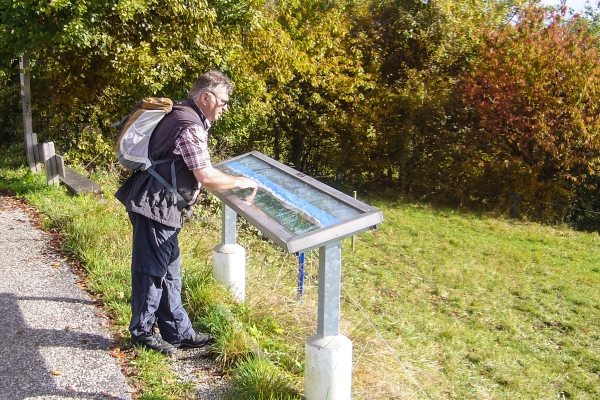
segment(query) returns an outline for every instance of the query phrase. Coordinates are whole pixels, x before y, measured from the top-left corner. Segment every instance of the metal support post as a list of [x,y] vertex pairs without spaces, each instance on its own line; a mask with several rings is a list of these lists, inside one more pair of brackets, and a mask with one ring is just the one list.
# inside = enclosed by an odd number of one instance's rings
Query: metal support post
[[339,331],[340,313],[340,294],[341,272],[341,240],[319,248],[319,272],[318,295],[318,314],[317,333],[322,336],[333,336],[338,335]]
[[[351,241],[352,250],[354,253],[355,249],[355,236],[352,236]],[[356,199],[357,197],[357,192],[355,191],[353,191],[353,198]]]
[[305,399],[310,400],[351,400],[352,364],[352,341],[339,333],[340,311],[341,263],[341,240],[319,248],[319,255],[318,318],[317,333],[306,340],[305,375]]
[[236,224],[237,220],[237,213],[233,209],[229,207],[224,203],[222,203],[222,244],[235,244],[237,236]]

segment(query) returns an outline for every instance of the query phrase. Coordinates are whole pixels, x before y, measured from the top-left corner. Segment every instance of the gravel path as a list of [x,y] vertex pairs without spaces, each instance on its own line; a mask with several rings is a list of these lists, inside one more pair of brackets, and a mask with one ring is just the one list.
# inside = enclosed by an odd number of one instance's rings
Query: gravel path
[[[3,237],[0,241],[0,345],[0,400],[49,399],[132,399],[134,391],[123,374],[118,358],[110,356],[111,340],[108,320],[94,304],[94,300],[78,285],[79,278],[52,244],[52,235],[32,225],[31,212],[26,205],[0,191],[0,231]],[[195,383],[197,399],[221,399],[226,397],[227,383],[216,364],[209,357],[206,349],[178,349],[172,359],[173,370],[180,380]]]
[[9,197],[0,195],[0,230],[2,237],[0,248],[0,337],[0,400],[33,399],[100,399],[113,398],[130,399],[132,391],[115,360],[108,352],[110,337],[107,327],[108,321],[101,317],[91,298],[76,284],[77,276],[72,273],[70,267],[50,245],[50,235],[32,226],[29,217],[22,208],[14,208],[18,203]]

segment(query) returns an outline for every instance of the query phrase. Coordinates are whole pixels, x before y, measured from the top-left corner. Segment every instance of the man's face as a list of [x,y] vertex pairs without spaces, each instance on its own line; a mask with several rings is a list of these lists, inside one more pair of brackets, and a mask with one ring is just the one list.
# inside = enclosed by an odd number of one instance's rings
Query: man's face
[[205,92],[201,94],[199,105],[202,111],[209,121],[213,122],[219,119],[222,113],[228,110],[229,95],[225,86],[218,86],[216,89],[210,92]]

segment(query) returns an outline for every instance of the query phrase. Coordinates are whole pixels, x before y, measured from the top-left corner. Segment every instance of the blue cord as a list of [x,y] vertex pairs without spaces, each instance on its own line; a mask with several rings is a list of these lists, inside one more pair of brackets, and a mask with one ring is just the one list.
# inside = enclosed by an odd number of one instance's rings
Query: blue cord
[[299,261],[298,280],[298,299],[301,299],[303,294],[303,290],[305,275],[305,255],[304,253],[300,253],[298,257]]

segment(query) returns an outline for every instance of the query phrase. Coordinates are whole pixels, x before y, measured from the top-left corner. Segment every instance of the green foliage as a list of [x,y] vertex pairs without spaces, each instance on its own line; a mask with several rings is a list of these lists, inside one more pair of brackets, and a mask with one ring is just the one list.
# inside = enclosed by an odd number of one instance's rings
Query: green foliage
[[[164,3],[153,0],[61,0],[43,3],[37,0],[0,0],[0,139],[6,142],[21,141],[19,87],[16,58],[27,50],[31,60],[33,128],[41,142],[53,140],[69,164],[81,163],[89,172],[114,166],[112,123],[121,120],[141,97],[165,96],[182,101],[198,75],[214,67],[224,71],[237,84],[229,110],[211,131],[214,161],[252,150],[260,151],[311,175],[331,182],[338,173],[346,188],[375,187],[414,198],[506,212],[515,193],[521,194],[521,212],[534,219],[584,221],[567,210],[591,206],[594,210],[595,139],[597,119],[594,114],[596,44],[587,54],[582,46],[598,40],[599,17],[592,7],[581,17],[567,17],[566,11],[554,11],[559,20],[548,19],[550,14],[521,13],[525,0],[454,1],[384,0],[294,0],[276,1],[176,0]],[[496,90],[507,94],[501,100]]]
[[343,168],[350,180],[359,183],[397,185],[403,193],[424,195],[444,181],[445,169],[454,145],[446,133],[454,128],[458,108],[453,96],[458,77],[469,68],[481,40],[480,32],[486,28],[493,29],[505,23],[512,15],[516,2],[503,2],[440,1],[428,2],[406,0],[402,1],[373,1],[369,12],[358,16],[353,35],[361,39],[359,43],[364,69],[376,80],[372,90],[365,92],[365,98],[350,116],[349,123],[355,128],[341,142],[345,156]]
[[369,79],[364,73],[360,64],[360,55],[354,48],[356,41],[349,36],[353,15],[364,12],[364,3],[342,0],[336,2],[316,0],[307,2],[285,1],[267,9],[267,16],[270,21],[265,23],[262,37],[254,38],[248,41],[248,49],[259,56],[253,67],[266,88],[267,120],[251,134],[250,139],[254,147],[305,172],[318,176],[331,174],[339,166],[344,155],[340,149],[344,131],[348,131],[347,119],[349,114],[363,98],[361,91],[370,86]]
[[250,357],[240,362],[231,378],[235,388],[232,394],[232,399],[247,400],[291,400],[304,398],[294,392],[290,387],[290,380],[284,373],[266,359],[253,357]]
[[528,207],[527,213],[538,219],[558,221],[569,219],[571,210],[558,208],[552,204],[569,205],[576,204],[577,188],[587,185],[590,177],[598,171],[600,117],[597,101],[600,94],[600,58],[598,38],[590,34],[585,23],[577,18],[565,20],[565,10],[558,13],[538,8],[524,10],[516,24],[507,26],[501,31],[490,32],[477,65],[466,74],[462,86],[466,105],[473,111],[472,124],[467,132],[461,149],[465,160],[463,169],[471,171],[469,186],[473,187],[477,185],[499,194],[519,193],[525,200],[524,204],[538,203]]
[[232,366],[237,363],[241,359],[250,355],[253,349],[257,349],[251,336],[240,322],[236,319],[236,315],[228,306],[221,304],[213,304],[211,308],[207,310],[206,314],[201,318],[200,323],[208,329],[216,338],[215,352],[217,361],[222,365],[228,367]]
[[[10,62],[0,59],[0,143],[13,143],[22,137],[23,130],[22,125],[23,124],[21,102],[19,97],[20,93],[20,87],[18,73],[18,62],[14,61]],[[21,126],[20,131],[15,127]]]
[[224,298],[228,297],[227,292],[214,285],[212,279],[212,270],[208,264],[201,271],[196,270],[193,274],[186,271],[182,274],[183,294],[183,300],[188,305],[190,310],[188,313],[192,320],[200,320],[202,316],[206,315],[212,305],[217,303]]
[[577,200],[576,206],[570,210],[571,215],[570,217],[569,224],[578,229],[598,232],[600,228],[600,199],[598,196],[598,189],[600,186],[600,177],[596,174],[587,177],[584,185],[579,185],[576,192]]
[[157,399],[167,399],[188,394],[193,388],[191,382],[178,382],[172,371],[167,357],[158,352],[143,348],[137,348],[138,357],[130,363],[139,371],[136,379],[144,383],[147,388],[140,397],[140,399],[148,400]]
[[[200,0],[179,0],[162,3],[150,0],[104,1],[60,1],[49,4],[24,0],[15,2],[4,0],[0,3],[0,16],[3,28],[0,32],[0,59],[10,64],[21,52],[29,51],[32,64],[32,109],[34,129],[40,141],[54,141],[64,153],[70,154],[74,160],[81,161],[91,169],[112,161],[110,144],[115,134],[110,125],[128,113],[139,98],[162,95],[183,101],[197,76],[209,69],[217,67],[235,78],[246,75],[243,69],[237,69],[239,63],[244,57],[236,31],[242,25],[247,32],[255,27],[259,4],[248,2],[235,9],[228,9],[225,3],[216,2],[212,5]],[[254,94],[240,92],[239,115],[228,120],[226,126],[239,132],[234,143],[243,142],[254,120],[244,121],[245,116],[263,114],[251,110],[257,104],[246,100]],[[218,26],[214,25],[217,15],[222,18]],[[258,89],[250,84],[246,86],[252,90]]]
[[0,147],[0,165],[4,168],[0,176],[0,180],[2,187],[22,196],[26,195],[30,193],[35,193],[41,196],[45,195],[53,189],[47,185],[45,177],[40,174],[31,173],[26,157],[24,144],[20,143],[5,147]]

